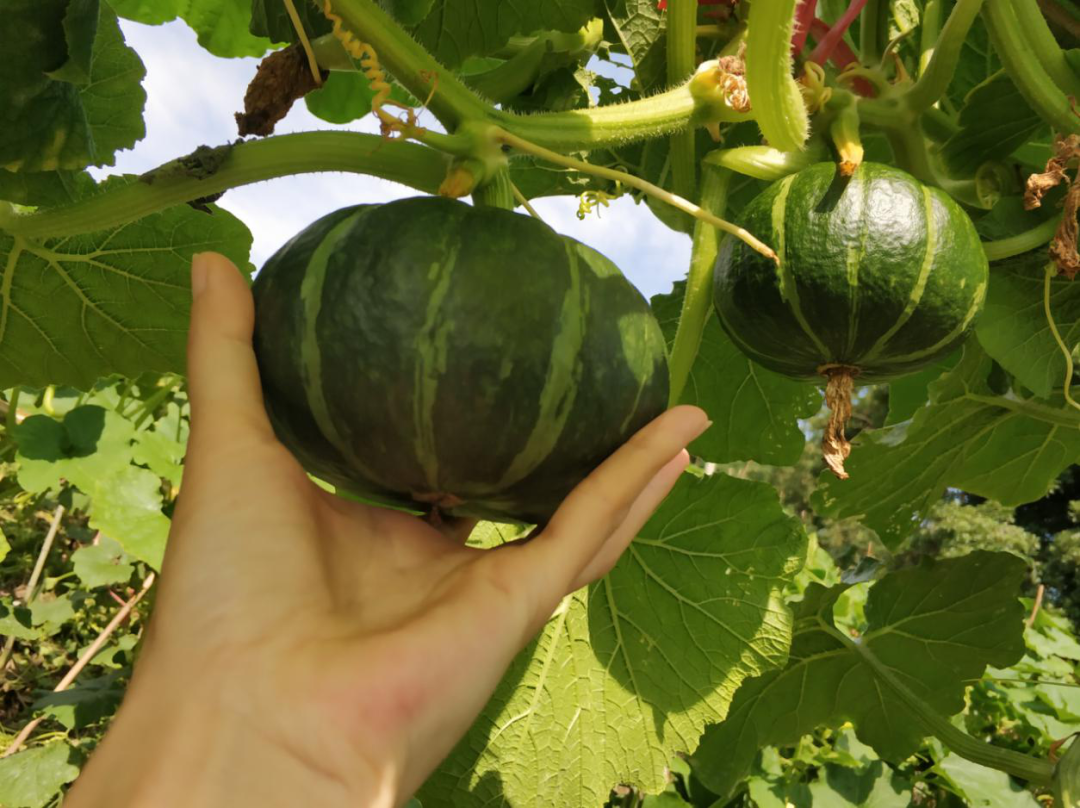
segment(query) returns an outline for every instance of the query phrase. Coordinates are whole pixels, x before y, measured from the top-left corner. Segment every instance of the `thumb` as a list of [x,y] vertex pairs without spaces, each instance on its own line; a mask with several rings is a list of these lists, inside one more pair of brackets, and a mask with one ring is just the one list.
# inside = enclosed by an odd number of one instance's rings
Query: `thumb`
[[264,407],[258,369],[252,343],[254,320],[254,303],[248,284],[234,264],[226,256],[206,251],[193,256],[191,277],[193,298],[187,352],[189,395],[191,410],[191,448],[196,456],[204,449],[274,438]]

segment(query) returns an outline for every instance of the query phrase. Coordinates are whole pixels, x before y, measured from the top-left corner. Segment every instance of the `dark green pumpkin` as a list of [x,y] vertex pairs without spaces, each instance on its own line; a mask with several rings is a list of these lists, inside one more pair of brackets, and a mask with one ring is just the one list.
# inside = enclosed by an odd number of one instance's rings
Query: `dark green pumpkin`
[[721,247],[715,273],[715,304],[726,332],[749,357],[771,369],[793,378],[818,378],[829,365],[853,368],[858,382],[876,382],[911,372],[952,351],[967,336],[984,301],[988,278],[988,263],[971,219],[945,192],[923,185],[904,171],[880,164],[863,163],[850,178],[842,177],[834,163],[820,163],[774,183],[744,208],[739,223],[778,252],[779,266],[730,236]]
[[278,435],[313,475],[367,498],[435,507],[444,512],[536,522],[546,520],[573,486],[667,405],[668,377],[664,339],[645,299],[606,257],[529,217],[432,196],[338,210],[312,224],[278,251],[257,275],[255,344],[269,413]]

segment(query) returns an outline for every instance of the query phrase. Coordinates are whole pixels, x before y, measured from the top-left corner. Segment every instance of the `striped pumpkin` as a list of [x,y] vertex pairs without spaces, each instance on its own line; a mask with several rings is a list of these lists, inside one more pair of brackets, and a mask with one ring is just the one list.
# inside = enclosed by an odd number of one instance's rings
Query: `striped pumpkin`
[[664,339],[646,301],[606,257],[529,217],[434,196],[341,209],[313,223],[279,250],[262,269],[255,280],[256,320],[255,343],[269,414],[280,438],[313,475],[370,500],[434,508],[439,512],[535,522],[545,521],[570,489],[626,439],[667,407],[668,379]]
[[[741,225],[776,249],[778,265],[733,238],[725,239],[718,257],[714,279],[714,300],[722,325],[735,343],[753,360],[784,375],[800,379],[827,378],[827,398],[835,413],[855,383],[879,382],[913,371],[954,350],[969,332],[984,302],[988,279],[988,264],[972,221],[946,193],[923,185],[900,169],[864,162],[849,179],[841,176],[835,163],[820,163],[776,182],[752,201],[742,213]],[[838,440],[845,445],[840,424]]]
[[946,193],[923,185],[900,169],[864,162],[849,180],[840,176],[834,163],[820,163],[774,183],[748,205],[740,219],[744,227],[774,247],[780,259],[778,266],[732,237],[722,245],[715,273],[715,303],[725,330],[745,353],[762,365],[792,378],[816,378],[831,364],[856,368],[860,382],[877,382],[913,371],[952,351],[965,338],[984,302],[989,266],[970,218]]

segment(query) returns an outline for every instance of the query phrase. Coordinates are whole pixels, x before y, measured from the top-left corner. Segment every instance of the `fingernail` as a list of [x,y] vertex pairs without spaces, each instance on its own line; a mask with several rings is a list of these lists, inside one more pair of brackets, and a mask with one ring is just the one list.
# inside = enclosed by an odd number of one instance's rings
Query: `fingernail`
[[199,296],[207,287],[209,280],[209,274],[211,270],[210,264],[211,260],[207,253],[195,253],[192,259],[191,282],[191,286],[193,298]]

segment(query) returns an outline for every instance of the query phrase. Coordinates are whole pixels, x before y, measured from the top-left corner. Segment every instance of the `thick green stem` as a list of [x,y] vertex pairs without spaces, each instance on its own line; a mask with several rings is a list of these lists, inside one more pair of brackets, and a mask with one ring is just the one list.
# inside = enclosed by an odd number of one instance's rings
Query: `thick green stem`
[[921,112],[936,103],[945,92],[956,71],[963,45],[972,24],[985,0],[958,0],[942,30],[926,68],[922,71],[917,81],[903,96],[908,107],[915,112]]
[[937,108],[931,107],[922,114],[919,119],[924,133],[935,142],[943,143],[955,134],[960,131],[960,126],[951,116]]
[[867,664],[881,683],[885,685],[919,723],[954,753],[972,762],[999,770],[1039,785],[1050,785],[1055,767],[1049,761],[992,745],[972,737],[955,726],[928,705],[905,685],[889,668],[880,661],[864,643],[857,643],[831,626],[826,626],[833,636],[841,638],[845,645]]
[[473,92],[466,84],[436,62],[434,58],[380,8],[374,0],[330,0],[332,13],[339,16],[347,29],[375,49],[383,66],[407,89],[418,98],[425,99],[431,94],[433,80],[438,84],[427,108],[451,131],[466,122],[494,122],[507,131],[547,148],[564,152],[602,148],[669,134],[691,127],[717,122],[737,122],[751,119],[752,115],[696,101],[690,92],[688,83],[662,94],[626,104],[607,105],[589,109],[521,116],[496,110]]
[[1044,120],[1061,133],[1080,133],[1080,119],[1073,110],[1069,99],[1053,81],[1031,50],[1025,35],[1019,30],[1019,22],[1011,0],[986,0],[983,14],[994,50],[999,56],[1006,70],[1027,102]]
[[679,87],[636,101],[557,113],[543,113],[526,116],[500,112],[496,113],[497,124],[503,129],[544,148],[565,153],[617,146],[644,139],[660,137],[685,129],[715,122],[738,122],[752,119],[752,113],[740,113],[718,104],[708,104],[695,99],[688,82]]
[[495,207],[513,211],[516,203],[513,186],[508,170],[504,168],[496,172],[490,180],[476,189],[473,193],[473,199],[476,206]]
[[[667,77],[669,86],[676,86],[684,82],[694,73],[696,66],[696,38],[697,0],[669,0],[667,11],[666,30]],[[676,194],[693,199],[696,183],[695,134],[692,128],[672,134],[670,154],[672,177],[672,187]]]
[[918,69],[918,76],[923,75],[935,51],[941,28],[942,6],[942,0],[928,0],[924,8],[920,23],[920,53]]
[[809,133],[809,115],[799,86],[792,76],[791,43],[794,25],[794,16],[797,0],[755,0],[751,6],[747,26],[746,79],[749,98],[757,121],[766,140],[775,147],[786,151],[802,149]]
[[881,60],[883,51],[882,32],[887,15],[882,13],[883,7],[887,6],[887,0],[868,0],[860,16],[859,43],[859,51],[860,61],[865,65],[875,65]]
[[983,242],[982,247],[989,261],[996,261],[1012,257],[1048,244],[1055,234],[1061,220],[1060,216],[1050,219],[1026,231],[1010,237],[993,241]]
[[221,147],[227,154],[216,171],[202,179],[192,176],[170,163],[144,176],[143,180],[74,204],[27,215],[0,217],[0,228],[12,234],[27,237],[57,237],[117,227],[169,207],[216,194],[231,188],[287,175],[330,171],[364,173],[401,183],[428,193],[435,193],[449,166],[446,155],[424,146],[360,133],[326,131],[283,135]]
[[[370,45],[377,53],[380,63],[407,89],[418,99],[427,99],[431,94],[427,107],[443,125],[452,130],[465,121],[483,119],[493,110],[449,70],[444,67],[405,31],[373,0],[328,0],[332,14],[337,15],[347,30],[355,34],[355,38]],[[432,95],[432,81],[438,83]]]
[[1080,100],[1080,80],[1066,59],[1065,55],[1054,36],[1036,0],[1012,0],[1011,5],[1019,24],[1018,30],[1028,41],[1030,50],[1038,59],[1044,70],[1066,96],[1070,95]]
[[[669,401],[672,406],[679,402],[698,352],[706,323],[712,311],[712,278],[718,250],[720,232],[709,223],[698,220],[695,225],[689,272],[683,304],[669,363],[671,384]],[[730,170],[706,163],[702,168],[702,176],[700,202],[702,208],[717,217],[722,218],[726,208],[728,185],[733,174]]]
[[716,166],[766,181],[775,181],[797,172],[824,158],[822,150],[815,145],[802,151],[786,152],[767,146],[746,146],[712,151],[703,159],[703,164]]

